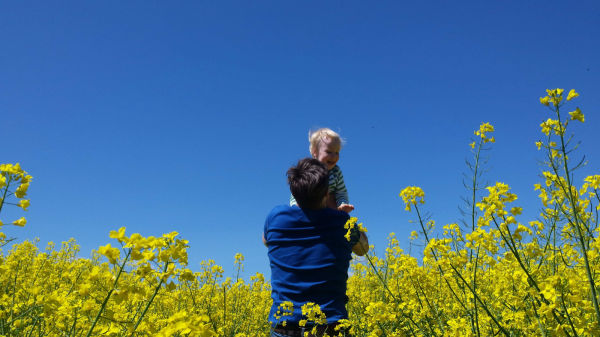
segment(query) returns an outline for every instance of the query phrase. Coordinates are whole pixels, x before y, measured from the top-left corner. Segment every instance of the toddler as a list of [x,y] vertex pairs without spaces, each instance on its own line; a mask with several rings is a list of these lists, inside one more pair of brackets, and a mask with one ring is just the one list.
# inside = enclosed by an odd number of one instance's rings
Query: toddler
[[[349,213],[354,210],[354,206],[349,203],[348,193],[345,184],[341,169],[336,165],[339,159],[339,153],[342,145],[342,141],[339,135],[329,128],[322,128],[313,132],[309,132],[309,149],[312,157],[318,160],[326,165],[329,172],[329,194],[327,203],[327,207],[337,209]],[[290,198],[290,205],[297,205],[296,201],[292,195]]]

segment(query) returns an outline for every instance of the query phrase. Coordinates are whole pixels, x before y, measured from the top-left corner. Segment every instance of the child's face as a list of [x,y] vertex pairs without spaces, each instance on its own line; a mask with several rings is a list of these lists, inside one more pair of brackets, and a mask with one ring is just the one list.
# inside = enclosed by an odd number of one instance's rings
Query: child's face
[[341,147],[339,143],[329,138],[321,139],[318,145],[318,149],[312,154],[314,158],[325,164],[330,171],[336,164],[339,159],[339,152]]

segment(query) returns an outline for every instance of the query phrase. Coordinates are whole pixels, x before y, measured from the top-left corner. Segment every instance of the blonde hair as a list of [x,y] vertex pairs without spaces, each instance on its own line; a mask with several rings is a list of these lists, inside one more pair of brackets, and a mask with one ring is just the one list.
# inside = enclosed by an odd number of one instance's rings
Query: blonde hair
[[331,139],[332,142],[339,144],[340,148],[342,147],[343,141],[339,134],[332,130],[328,128],[321,128],[314,131],[310,129],[308,137],[310,143],[309,148],[310,153],[312,154],[318,150],[320,141],[324,139]]

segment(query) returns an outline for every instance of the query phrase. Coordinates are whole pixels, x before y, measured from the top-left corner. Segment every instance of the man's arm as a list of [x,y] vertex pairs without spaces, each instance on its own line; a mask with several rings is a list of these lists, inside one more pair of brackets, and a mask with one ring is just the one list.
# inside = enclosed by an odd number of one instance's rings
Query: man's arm
[[[364,232],[360,232],[360,237],[358,242],[352,247],[352,251],[357,255],[359,256],[363,256],[368,252],[369,248],[368,238]],[[264,236],[263,239],[264,241]]]
[[263,244],[267,247],[267,242],[265,238],[265,237],[263,232],[262,239]]

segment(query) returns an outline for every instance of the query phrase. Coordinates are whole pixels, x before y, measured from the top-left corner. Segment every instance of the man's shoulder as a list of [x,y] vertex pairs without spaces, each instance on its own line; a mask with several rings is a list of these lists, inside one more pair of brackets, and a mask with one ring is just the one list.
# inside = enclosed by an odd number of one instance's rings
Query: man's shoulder
[[306,217],[302,209],[297,206],[279,205],[274,207],[266,217],[265,226],[265,232],[271,229],[294,228],[303,223],[305,224],[309,222]]
[[293,206],[282,204],[283,205],[278,205],[274,207],[273,208],[269,213],[267,216],[268,221],[279,216],[289,216],[296,217],[303,213],[299,207],[295,205]]

